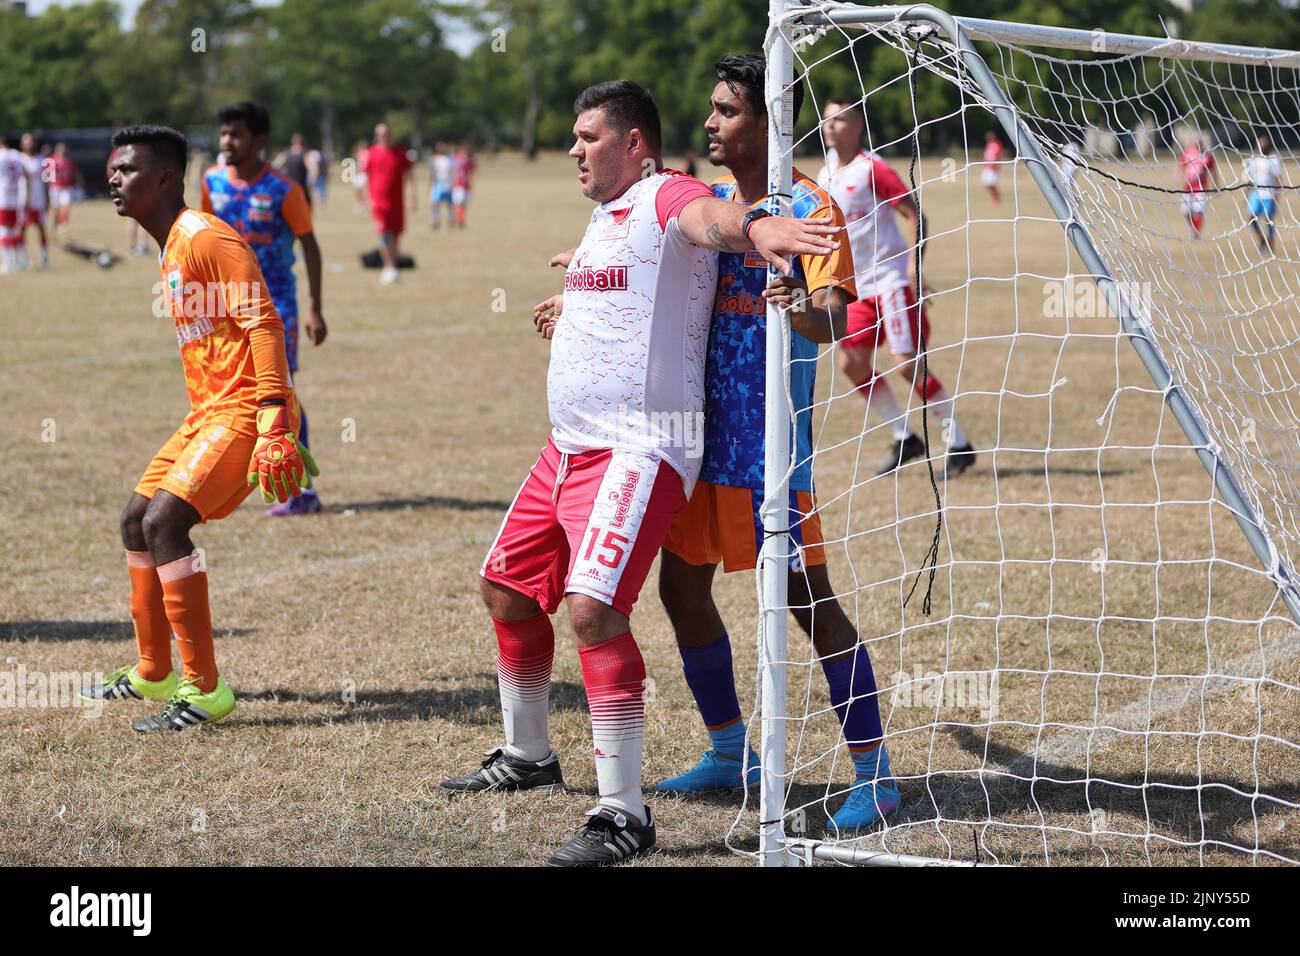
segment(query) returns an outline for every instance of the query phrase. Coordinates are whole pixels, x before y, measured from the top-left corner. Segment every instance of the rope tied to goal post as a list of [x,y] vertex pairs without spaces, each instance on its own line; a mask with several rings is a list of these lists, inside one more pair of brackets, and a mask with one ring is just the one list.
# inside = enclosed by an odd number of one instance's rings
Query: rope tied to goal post
[[[914,42],[913,48],[907,51],[908,67],[908,89],[914,123],[911,154],[908,173],[909,183],[916,207],[917,221],[917,240],[914,251],[915,297],[919,316],[924,304],[923,297],[922,250],[925,240],[925,222],[920,191],[916,179],[916,171],[920,160],[919,123],[914,77],[923,42],[934,39],[939,34],[935,27],[929,25],[922,27],[909,27],[904,31]],[[927,399],[921,403],[922,433],[929,478],[936,505],[936,524],[932,540],[903,603],[904,609],[908,605],[928,567],[927,587],[922,602],[922,613],[928,617],[932,610],[932,594],[943,527],[943,503],[936,478],[930,443]],[[924,321],[917,321],[921,382],[929,382],[927,334]]]

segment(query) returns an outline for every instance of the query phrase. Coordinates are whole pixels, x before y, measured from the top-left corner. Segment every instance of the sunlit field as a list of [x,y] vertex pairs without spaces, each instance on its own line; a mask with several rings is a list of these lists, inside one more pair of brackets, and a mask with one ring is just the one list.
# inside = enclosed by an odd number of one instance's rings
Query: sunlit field
[[[1044,314],[1044,281],[1082,270],[1024,170],[1005,177],[999,208],[963,173],[945,182],[938,159],[925,162],[934,370],[959,396],[956,411],[981,454],[974,468],[939,489],[945,513],[930,617],[903,599],[935,533],[934,494],[922,461],[887,479],[869,479],[888,442],[826,350],[819,367],[816,474],[832,579],[872,651],[903,806],[891,830],[855,846],[1012,863],[1266,863],[1300,854],[1300,801],[1300,640],[1207,476],[1108,315],[1064,319]],[[17,864],[537,864],[547,859],[597,799],[581,670],[560,612],[550,726],[570,792],[450,799],[435,789],[441,778],[470,771],[501,738],[491,624],[477,597],[477,567],[547,433],[546,344],[532,328],[531,306],[562,287],[547,258],[577,243],[591,211],[565,158],[483,157],[465,231],[430,230],[426,181],[402,244],[418,265],[387,288],[358,259],[376,244],[370,219],[338,181],[315,221],[325,259],[326,344],[302,347],[297,387],[309,414],[324,514],[270,521],[256,495],[229,518],[195,530],[209,569],[219,666],[240,700],[234,715],[199,732],[138,737],[129,725],[152,705],[116,702],[95,717],[72,707],[0,707],[0,861]],[[152,250],[107,271],[57,250],[50,271],[0,277],[0,475],[7,493],[0,515],[0,656],[13,674],[108,671],[135,659],[118,517],[146,463],[187,411],[173,330],[150,312],[157,265]],[[632,619],[651,682],[646,714],[646,787],[691,765],[707,745],[656,590],[656,567]],[[819,670],[792,624],[790,705],[791,725],[792,810],[816,833],[851,777]],[[739,795],[653,800],[660,850],[635,865],[745,865],[756,846],[755,793],[738,819]],[[1249,250],[1235,197],[1211,206],[1211,240],[1179,255],[1168,292],[1191,296],[1211,287],[1193,277]],[[714,592],[731,634],[743,709],[754,707],[756,600],[753,574],[718,575]],[[900,695],[896,674],[998,671],[998,709]],[[126,253],[126,228],[104,201],[75,207],[70,235]],[[1285,248],[1266,274],[1294,290],[1296,250]],[[1181,242],[1176,201],[1160,210]],[[1296,326],[1294,296],[1277,323]],[[1134,269],[1153,252],[1124,250]]]

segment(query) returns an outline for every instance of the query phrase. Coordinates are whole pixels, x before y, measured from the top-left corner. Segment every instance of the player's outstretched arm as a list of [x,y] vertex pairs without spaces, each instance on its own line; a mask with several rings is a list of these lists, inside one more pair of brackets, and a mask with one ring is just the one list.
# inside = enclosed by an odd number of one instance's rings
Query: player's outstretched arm
[[572,259],[576,252],[576,246],[563,252],[553,255],[547,264],[551,267],[558,267],[567,269]]
[[678,223],[686,237],[697,245],[725,252],[745,252],[754,247],[781,275],[789,275],[791,270],[788,257],[794,255],[826,255],[840,247],[834,238],[843,228],[832,223],[831,217],[799,219],[773,216],[752,220],[746,229],[745,217],[749,207],[713,197],[698,197],[685,206],[678,215]]

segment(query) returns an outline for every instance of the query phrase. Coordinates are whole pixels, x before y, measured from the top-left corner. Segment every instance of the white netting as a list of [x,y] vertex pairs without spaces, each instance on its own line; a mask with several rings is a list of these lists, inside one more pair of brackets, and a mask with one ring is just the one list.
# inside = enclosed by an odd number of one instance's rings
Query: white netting
[[[830,577],[874,664],[886,744],[904,801],[885,827],[839,843],[857,849],[1007,863],[1115,864],[1300,861],[1300,636],[1276,585],[1299,556],[1300,275],[1295,214],[1300,78],[1294,68],[976,44],[1067,196],[1077,223],[1086,230],[1275,550],[1264,568],[1079,255],[955,47],[930,27],[896,22],[829,29],[794,50],[807,92],[794,147],[794,166],[815,177],[826,150],[818,118],[831,98],[861,102],[867,118],[864,144],[896,169],[929,220],[922,272],[932,327],[927,362],[954,398],[955,415],[979,452],[975,467],[945,482],[943,422],[929,421],[942,520],[930,615],[922,611],[937,505],[924,459],[875,478],[892,434],[838,369],[841,347],[823,346],[818,360],[812,459]],[[854,773],[812,644],[792,625],[788,639],[786,834],[820,837],[822,822],[843,802]],[[1251,223],[1245,165],[1259,134],[1270,135],[1284,168],[1271,254]],[[1217,161],[1217,180],[1206,195],[1202,238],[1194,239],[1186,216],[1178,155],[1199,136]],[[882,344],[874,360],[920,434],[921,405]],[[1009,148],[1000,163],[1000,204],[982,184],[984,133],[995,129]],[[751,850],[753,796],[728,839]]]

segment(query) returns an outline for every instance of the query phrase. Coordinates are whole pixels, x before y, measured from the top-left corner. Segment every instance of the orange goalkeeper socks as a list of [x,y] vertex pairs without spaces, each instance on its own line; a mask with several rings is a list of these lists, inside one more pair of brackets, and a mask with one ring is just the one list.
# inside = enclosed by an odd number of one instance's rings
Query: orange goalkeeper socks
[[177,638],[177,643],[183,663],[183,679],[195,679],[199,688],[205,694],[215,689],[218,673],[215,660],[208,591],[208,581],[206,572],[196,569],[194,557],[188,556],[161,566],[157,569],[162,588],[166,615]]
[[163,589],[150,552],[126,550],[126,557],[131,586],[130,607],[139,657],[138,672],[141,677],[150,681],[162,680],[172,670],[171,657],[171,628],[164,605]]

